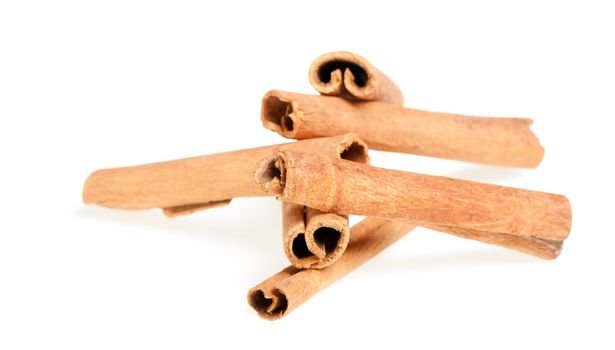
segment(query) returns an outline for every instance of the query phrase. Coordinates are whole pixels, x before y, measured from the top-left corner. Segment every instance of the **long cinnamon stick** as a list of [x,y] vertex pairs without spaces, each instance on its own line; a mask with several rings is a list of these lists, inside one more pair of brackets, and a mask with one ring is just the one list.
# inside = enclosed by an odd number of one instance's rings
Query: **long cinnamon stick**
[[569,202],[564,196],[453,179],[378,168],[312,154],[284,151],[266,158],[256,167],[255,178],[265,192],[276,194],[284,201],[302,204],[319,210],[341,214],[352,214],[378,216],[403,221],[469,237],[491,243],[495,234],[501,246],[507,242],[503,235],[510,235],[534,240],[561,241],[567,237],[570,229],[571,215]]
[[288,267],[248,291],[248,302],[258,313],[261,317],[271,320],[279,319],[292,311],[316,293],[360,266],[396,241],[414,228],[411,224],[369,217],[352,227],[350,241],[345,253],[332,265],[322,269],[308,269],[300,270],[293,266]]
[[228,204],[232,198],[266,195],[253,180],[254,165],[261,159],[279,150],[299,150],[305,152],[323,152],[327,154],[335,154],[344,159],[355,160],[365,156],[365,151],[361,149],[365,143],[359,142],[356,135],[348,134],[334,137],[313,139],[278,145],[236,151],[145,165],[96,171],[89,176],[84,185],[83,199],[86,204],[95,204],[107,207],[132,210],[163,208],[166,215],[172,216],[191,213],[197,210]]
[[400,89],[383,73],[377,69],[364,58],[356,54],[345,51],[337,51],[329,53],[323,55],[314,60],[309,70],[309,80],[313,87],[321,94],[339,96],[346,98],[360,100],[377,100],[389,103],[403,105],[403,96]]
[[357,102],[329,96],[315,96],[272,90],[265,95],[262,102],[261,117],[264,126],[288,138],[299,139],[328,136],[349,132],[357,133],[372,149],[409,153],[451,159],[498,165],[524,167],[534,167],[539,164],[545,151],[529,127],[532,123],[531,119],[513,118],[472,117],[460,115],[416,110],[377,101],[367,102]]

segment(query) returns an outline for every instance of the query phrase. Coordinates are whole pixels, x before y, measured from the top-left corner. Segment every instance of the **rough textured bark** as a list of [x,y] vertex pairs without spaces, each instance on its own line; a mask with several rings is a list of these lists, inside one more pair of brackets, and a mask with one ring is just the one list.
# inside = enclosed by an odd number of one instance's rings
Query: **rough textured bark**
[[369,102],[357,102],[329,96],[315,96],[272,90],[263,97],[261,117],[264,126],[288,138],[299,139],[328,136],[349,132],[357,133],[372,149],[400,152],[480,163],[531,168],[537,166],[543,158],[544,150],[530,129],[531,119],[475,117],[417,110],[377,101]]
[[83,193],[83,199],[86,204],[95,204],[112,208],[135,210],[155,208],[163,208],[166,215],[172,216],[191,213],[197,210],[228,204],[233,197],[267,196],[253,180],[254,165],[261,159],[279,150],[298,150],[304,152],[320,152],[336,154],[345,159],[352,160],[366,155],[360,149],[364,143],[355,143],[356,135],[347,134],[334,137],[313,139],[278,145],[236,151],[145,165],[101,170],[92,173],[85,182]]
[[365,219],[358,224],[352,227],[350,241],[345,253],[332,265],[322,269],[298,269],[291,265],[248,291],[248,302],[258,313],[261,317],[271,320],[279,319],[292,311],[312,296],[329,285],[360,266],[396,241],[414,228],[411,224],[397,222],[371,217]]
[[[568,201],[564,196],[453,179],[378,168],[352,162],[331,159],[323,156],[287,151],[283,151],[264,159],[256,169],[255,178],[265,192],[276,194],[284,201],[300,204],[320,210],[344,215],[353,214],[375,216],[404,221],[487,242],[506,246],[509,236],[520,237],[513,243],[519,244],[523,238],[529,243],[536,244],[536,240],[561,241],[569,235],[571,220],[571,209]],[[514,244],[509,248],[518,249]]]
[[345,51],[337,51],[322,55],[313,62],[309,70],[309,80],[313,87],[320,93],[324,95],[332,95],[352,99],[369,101],[376,100],[401,105],[403,104],[403,96],[400,89],[383,73],[377,69],[364,58],[356,54]]
[[[298,268],[322,268],[333,263],[345,252],[349,239],[349,227],[348,216],[314,210],[299,204],[289,203],[283,203],[283,244],[285,253],[291,263]],[[366,144],[355,135],[348,135],[338,141],[338,147],[324,147],[319,151],[334,159],[344,159],[364,163],[369,163],[368,149]]]

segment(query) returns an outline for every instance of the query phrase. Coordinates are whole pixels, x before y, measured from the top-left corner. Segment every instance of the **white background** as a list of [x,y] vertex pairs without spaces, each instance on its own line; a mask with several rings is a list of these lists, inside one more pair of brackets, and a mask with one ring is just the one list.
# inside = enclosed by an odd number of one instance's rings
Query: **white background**
[[[256,2],[207,5],[205,1],[121,1],[4,1],[0,2],[0,349],[190,349],[240,345],[258,348],[320,348],[386,345],[407,348],[614,348],[614,340],[613,233],[615,80],[615,14],[606,1],[551,2],[427,2],[426,6],[407,2],[281,3]],[[516,170],[380,152],[372,153],[374,165],[565,194],[573,206],[573,227],[560,258],[551,262],[420,228],[358,270],[312,298],[281,321],[262,321],[246,303],[246,290],[287,265],[282,249],[279,204],[269,198],[235,200],[230,206],[172,220],[157,211],[125,212],[81,205],[81,188],[86,176],[95,169],[144,163],[284,142],[281,137],[260,127],[260,99],[267,90],[275,88],[312,94],[307,77],[308,66],[319,54],[342,49],[358,52],[388,74],[403,89],[408,107],[476,115],[530,117],[547,154],[536,170]]]

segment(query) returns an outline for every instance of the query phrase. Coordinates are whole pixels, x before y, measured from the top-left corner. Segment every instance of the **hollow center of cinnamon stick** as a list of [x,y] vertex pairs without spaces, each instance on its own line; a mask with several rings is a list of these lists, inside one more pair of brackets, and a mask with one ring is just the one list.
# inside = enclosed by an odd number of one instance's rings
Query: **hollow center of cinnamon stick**
[[367,159],[367,151],[364,145],[358,142],[354,141],[343,150],[340,154],[340,158],[351,161],[363,163],[366,163]]
[[305,235],[302,233],[296,236],[293,240],[292,245],[292,251],[295,256],[300,259],[303,259],[308,257],[313,256],[313,254],[309,249],[307,246],[306,240],[305,239]]
[[264,105],[264,119],[270,122],[274,123],[278,125],[282,131],[293,131],[294,127],[294,121],[290,116],[293,112],[293,108],[291,103],[283,100],[276,96],[267,96]]
[[329,255],[335,251],[339,243],[341,237],[341,233],[337,230],[333,228],[329,227],[319,227],[314,233],[314,239],[317,244],[322,248],[324,248],[325,254]]
[[329,83],[331,80],[331,73],[337,70],[341,70],[342,74],[346,69],[350,69],[350,70],[354,76],[356,85],[360,87],[364,87],[367,84],[368,76],[365,70],[360,66],[354,63],[346,61],[331,61],[321,66],[318,72],[318,76],[321,82],[325,83]]
[[284,127],[286,130],[291,131],[294,129],[294,123],[292,119],[288,115],[284,115],[283,119]]
[[273,290],[273,295],[270,297],[267,296],[263,290],[256,290],[249,295],[249,304],[262,316],[268,318],[270,317],[275,318],[279,317],[284,314],[288,306],[287,298],[283,293],[278,290]]
[[284,189],[286,178],[284,159],[281,155],[276,153],[258,164],[255,170],[255,179],[257,182],[266,193],[270,193],[276,195],[281,195]]

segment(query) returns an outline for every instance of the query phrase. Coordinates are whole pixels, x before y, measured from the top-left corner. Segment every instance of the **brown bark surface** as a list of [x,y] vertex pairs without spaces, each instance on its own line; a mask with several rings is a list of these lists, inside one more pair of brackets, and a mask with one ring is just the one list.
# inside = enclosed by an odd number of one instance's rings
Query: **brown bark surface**
[[[263,186],[264,191],[276,194],[284,201],[305,205],[319,210],[346,215],[351,214],[375,216],[404,221],[475,239],[516,249],[524,244],[523,239],[534,245],[543,242],[547,244],[565,239],[569,235],[571,220],[571,208],[565,196],[426,175],[378,168],[317,155],[283,151],[269,157],[259,164],[254,178]],[[511,236],[520,237],[511,241]],[[530,244],[525,250],[532,249]]]
[[[331,264],[337,260],[345,250],[349,240],[349,227],[348,216],[314,210],[299,204],[289,203],[283,203],[283,244],[285,253],[291,263],[298,268],[322,268]],[[337,147],[326,147],[321,150],[325,155],[334,159],[344,159],[364,163],[369,163],[368,149],[366,144],[355,135],[350,135],[340,140]]]
[[415,227],[410,224],[370,217],[365,219],[351,229],[350,241],[345,253],[332,265],[322,269],[300,269],[290,266],[269,278],[248,291],[248,302],[258,313],[261,317],[271,320],[279,319],[289,313],[319,291],[351,272],[389,246]]
[[352,132],[357,134],[373,149],[407,153],[488,164],[531,168],[537,166],[543,158],[544,150],[530,128],[532,120],[521,118],[507,118],[473,117],[454,114],[422,111],[376,101],[370,102],[357,102],[329,96],[315,96],[272,90],[263,97],[261,117],[264,126],[288,138],[301,139],[336,135],[341,133]]
[[121,168],[98,170],[91,174],[84,184],[83,199],[86,204],[95,204],[112,208],[135,210],[155,208],[163,208],[166,215],[172,216],[190,213],[202,209],[228,204],[233,197],[267,196],[254,181],[254,165],[261,159],[279,150],[292,150],[336,154],[345,159],[353,160],[365,156],[360,144],[355,143],[356,135],[347,134],[334,137],[319,138],[284,144],[209,155],[178,160]]
[[383,73],[377,69],[366,59],[356,54],[345,51],[337,51],[322,55],[313,62],[309,70],[309,81],[320,94],[338,96],[349,99],[370,101],[375,100],[396,104],[403,105],[403,96],[400,89]]

